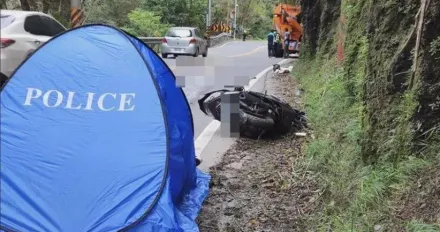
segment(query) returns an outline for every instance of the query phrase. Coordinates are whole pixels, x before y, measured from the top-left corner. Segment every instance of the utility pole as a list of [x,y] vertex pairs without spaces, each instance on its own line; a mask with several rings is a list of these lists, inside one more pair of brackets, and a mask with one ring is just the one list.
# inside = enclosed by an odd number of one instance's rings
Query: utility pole
[[236,39],[237,23],[237,9],[238,3],[237,5],[237,0],[234,0],[234,7],[235,5],[234,14],[234,39]]
[[212,22],[212,8],[211,10],[212,6],[212,0],[208,0],[208,18],[207,23],[208,21],[208,26],[211,26]]
[[70,0],[71,4],[71,12],[70,23],[70,27],[76,27],[81,26],[83,18],[83,12],[81,8],[81,0]]
[[206,29],[209,30],[209,25],[210,27],[209,20],[209,14],[207,9],[206,8],[205,13]]
[[230,15],[231,11],[230,10],[230,1],[228,0],[227,3],[227,13],[226,17],[228,21],[229,25],[230,23]]

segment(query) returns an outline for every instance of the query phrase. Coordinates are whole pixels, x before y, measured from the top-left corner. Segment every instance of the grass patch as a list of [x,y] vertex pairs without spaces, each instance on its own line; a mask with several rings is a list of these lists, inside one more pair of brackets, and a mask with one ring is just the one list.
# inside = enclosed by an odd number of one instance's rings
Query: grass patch
[[411,221],[411,222],[407,224],[406,228],[408,232],[436,232],[440,231],[440,226],[438,225],[432,225],[426,224],[422,222],[416,221]]
[[[306,159],[309,163],[309,167],[314,173],[318,173],[319,182],[324,193],[321,199],[324,205],[322,211],[313,216],[311,225],[317,225],[317,228],[306,228],[321,231],[327,231],[329,227],[334,231],[373,231],[375,227],[380,228],[384,231],[392,231],[403,226],[409,231],[437,231],[438,227],[425,224],[418,224],[412,221],[403,221],[397,226],[392,223],[396,203],[392,197],[396,194],[405,192],[416,174],[420,171],[435,165],[435,161],[440,157],[435,154],[439,152],[430,145],[425,146],[424,155],[412,152],[412,129],[409,121],[416,106],[412,93],[405,94],[392,108],[392,112],[395,116],[394,127],[386,136],[387,140],[383,142],[380,148],[381,158],[372,164],[364,161],[361,147],[365,138],[364,109],[360,87],[364,73],[357,75],[355,80],[346,78],[347,71],[342,67],[338,67],[335,60],[316,60],[300,60],[293,74],[304,91],[304,108],[307,113],[315,139],[306,145]],[[365,56],[364,52],[359,52],[358,56]]]
[[[440,140],[437,128],[433,128],[421,137],[419,128],[427,122],[418,122],[417,113],[422,102],[420,76],[415,83],[417,86],[409,85],[411,77],[403,74],[411,67],[412,56],[410,51],[399,52],[409,34],[411,28],[406,25],[413,25],[418,6],[410,1],[373,0],[341,0],[341,10],[346,19],[345,26],[337,28],[344,39],[344,60],[341,66],[337,65],[335,51],[328,51],[327,46],[319,46],[315,56],[306,45],[301,49],[301,59],[295,67],[293,75],[304,92],[303,106],[308,116],[314,138],[306,145],[305,154],[311,172],[318,173],[318,181],[324,192],[321,198],[322,210],[310,218],[310,226],[303,231],[400,231],[440,231]],[[439,54],[440,39],[436,38],[430,45],[429,51],[431,55]],[[318,44],[325,44],[333,39],[331,35],[320,39]],[[319,10],[308,14],[321,17]],[[316,3],[321,6],[326,4]]]

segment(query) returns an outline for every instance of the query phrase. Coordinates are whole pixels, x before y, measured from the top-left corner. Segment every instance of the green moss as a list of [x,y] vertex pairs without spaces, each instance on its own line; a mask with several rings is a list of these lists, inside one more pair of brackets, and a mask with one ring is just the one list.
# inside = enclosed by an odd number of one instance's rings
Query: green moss
[[[330,227],[335,231],[372,231],[375,225],[385,225],[392,219],[395,202],[391,201],[393,194],[402,190],[417,172],[430,165],[438,156],[438,148],[436,140],[426,141],[422,150],[415,150],[414,127],[413,118],[419,104],[417,98],[418,86],[399,92],[392,89],[393,79],[389,77],[391,60],[408,31],[405,27],[391,30],[390,18],[380,26],[378,35],[371,35],[366,28],[370,21],[373,7],[379,8],[396,19],[406,12],[414,13],[413,5],[404,6],[394,1],[381,0],[382,5],[373,5],[371,0],[359,0],[355,1],[345,0],[342,4],[342,11],[347,19],[344,62],[342,66],[337,66],[333,50],[319,47],[316,57],[304,56],[308,50],[302,51],[302,58],[297,65],[293,75],[305,91],[304,98],[305,106],[315,139],[306,145],[307,161],[311,170],[318,175],[321,188],[325,190],[322,197],[323,211],[316,214],[310,225],[318,225],[318,231],[325,231]],[[386,228],[391,231],[396,228]],[[435,51],[437,45],[433,45]]]
[[[335,65],[335,60],[301,60],[293,76],[298,77],[301,87],[306,90],[304,95],[305,109],[311,122],[316,139],[311,142],[306,146],[307,160],[311,160],[310,167],[312,171],[319,174],[320,183],[325,191],[323,198],[324,206],[323,215],[315,218],[322,230],[332,224],[334,231],[351,231],[352,227],[356,227],[356,231],[368,231],[386,215],[391,211],[391,206],[387,200],[395,187],[405,183],[414,172],[424,167],[427,163],[423,160],[410,155],[393,162],[387,160],[375,165],[366,165],[362,160],[362,152],[359,141],[363,136],[362,118],[363,112],[362,102],[358,101],[353,102],[349,92],[345,86],[347,81],[344,77],[345,71]],[[399,110],[401,116],[399,120],[403,122],[412,116],[410,108],[414,106],[413,97],[407,94],[402,100]],[[398,149],[406,136],[402,138],[395,138],[390,144],[389,148],[396,144]],[[389,151],[398,154],[399,149]],[[399,128],[397,135],[403,134]]]
[[430,49],[431,56],[436,57],[438,57],[435,59],[440,59],[440,36],[438,37],[434,40],[431,42]]

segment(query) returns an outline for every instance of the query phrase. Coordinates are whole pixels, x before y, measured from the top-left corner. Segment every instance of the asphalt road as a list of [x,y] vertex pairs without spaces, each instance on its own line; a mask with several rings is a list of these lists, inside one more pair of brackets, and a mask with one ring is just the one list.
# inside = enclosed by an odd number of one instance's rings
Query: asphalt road
[[264,41],[232,41],[219,46],[209,48],[207,58],[201,56],[196,58],[190,57],[167,58],[164,60],[173,71],[177,78],[178,82],[183,88],[191,107],[195,126],[195,138],[197,138],[204,129],[213,119],[205,115],[199,109],[197,101],[207,93],[211,91],[224,88],[224,85],[234,85],[238,84],[247,85],[250,79],[268,67],[283,60],[276,58],[269,58],[267,54],[267,47]]

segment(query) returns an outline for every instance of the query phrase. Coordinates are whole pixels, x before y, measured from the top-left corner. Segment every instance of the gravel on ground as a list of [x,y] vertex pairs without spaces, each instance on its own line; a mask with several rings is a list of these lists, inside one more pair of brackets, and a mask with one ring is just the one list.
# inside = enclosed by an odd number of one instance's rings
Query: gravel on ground
[[[245,138],[239,138],[235,144],[225,154],[220,163],[210,168],[210,172],[212,176],[210,193],[204,204],[198,220],[199,227],[201,232],[233,232],[262,231],[269,232],[300,231],[306,222],[307,216],[319,206],[319,200],[320,192],[312,174],[307,171],[303,161],[302,143],[305,138],[297,136],[293,133],[276,140],[253,140]],[[284,99],[294,107],[300,107],[301,92],[297,89],[294,81],[289,74],[285,75],[271,75],[266,81],[266,88],[269,94],[273,94]]]

